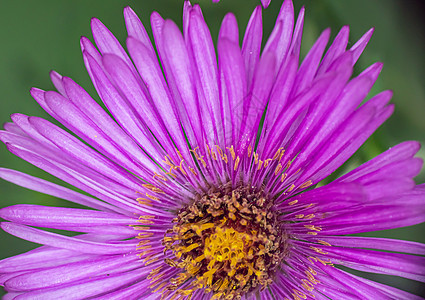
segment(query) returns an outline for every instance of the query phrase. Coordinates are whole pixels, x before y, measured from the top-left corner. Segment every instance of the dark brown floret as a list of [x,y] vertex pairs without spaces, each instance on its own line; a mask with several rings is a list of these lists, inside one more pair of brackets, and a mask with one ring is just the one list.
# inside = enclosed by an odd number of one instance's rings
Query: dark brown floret
[[[263,290],[273,282],[274,274],[287,253],[287,237],[279,224],[276,214],[273,210],[273,202],[269,200],[263,191],[254,191],[247,187],[241,187],[233,190],[229,188],[220,188],[200,197],[189,206],[181,210],[173,221],[175,225],[167,233],[163,240],[164,252],[171,250],[175,257],[164,261],[171,266],[182,269],[178,276],[170,280],[170,284],[165,290],[176,290],[177,294],[190,297],[195,290],[203,288],[206,293],[213,292],[213,299],[240,299],[242,295],[253,292],[258,289]],[[183,288],[179,286],[191,279],[191,283]]]

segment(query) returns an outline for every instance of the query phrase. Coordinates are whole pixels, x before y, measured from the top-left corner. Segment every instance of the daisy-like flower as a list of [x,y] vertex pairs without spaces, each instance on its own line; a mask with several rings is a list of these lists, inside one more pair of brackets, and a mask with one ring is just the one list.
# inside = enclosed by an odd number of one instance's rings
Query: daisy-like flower
[[[0,177],[16,184],[86,206],[87,210],[31,205],[15,205],[0,210],[3,230],[20,238],[43,245],[37,249],[0,261],[0,282],[8,292],[4,299],[331,299],[414,299],[420,297],[340,270],[340,265],[359,271],[399,276],[419,281],[425,280],[425,245],[413,242],[355,236],[351,234],[415,225],[424,221],[425,186],[416,186],[412,178],[421,170],[422,161],[414,156],[420,145],[405,141],[327,185],[317,185],[343,164],[392,113],[391,91],[384,91],[362,103],[380,73],[382,64],[374,64],[352,79],[353,66],[371,37],[372,29],[347,50],[349,27],[343,27],[325,53],[330,31],[325,29],[299,66],[304,9],[295,22],[292,1],[285,0],[274,29],[263,50],[261,8],[254,9],[240,48],[238,28],[234,15],[229,14],[223,19],[216,50],[199,6],[184,2],[183,34],[174,23],[153,12],[151,19],[157,55],[141,22],[129,7],[124,10],[128,34],[127,53],[107,28],[96,18],[91,21],[96,48],[86,37],[81,39],[84,63],[107,112],[71,79],[52,71],[51,78],[58,92],[32,89],[31,94],[44,109],[68,130],[63,129],[42,118],[14,114],[0,137],[12,153],[79,189],[82,193],[9,169],[0,169]],[[75,237],[45,230],[45,228],[77,232]]]

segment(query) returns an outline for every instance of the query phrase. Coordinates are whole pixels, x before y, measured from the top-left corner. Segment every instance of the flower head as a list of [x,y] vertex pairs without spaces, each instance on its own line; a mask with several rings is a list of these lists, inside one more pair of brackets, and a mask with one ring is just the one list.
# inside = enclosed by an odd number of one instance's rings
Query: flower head
[[[351,234],[415,225],[424,221],[425,187],[414,183],[413,178],[421,169],[422,161],[414,156],[419,149],[419,143],[405,141],[327,185],[317,185],[341,166],[392,113],[391,92],[385,90],[362,104],[383,66],[377,62],[352,79],[353,67],[371,37],[372,29],[347,51],[348,27],[343,27],[324,55],[330,32],[325,30],[299,66],[304,10],[294,19],[292,1],[285,0],[273,31],[262,50],[261,7],[254,9],[240,48],[236,18],[230,13],[223,19],[216,50],[199,6],[184,2],[183,34],[174,23],[153,12],[151,20],[157,54],[141,22],[129,7],[124,10],[128,35],[126,52],[107,28],[97,18],[91,21],[96,48],[86,37],[81,39],[84,62],[95,87],[109,114],[73,80],[52,71],[51,78],[58,92],[32,89],[31,94],[48,113],[69,130],[63,129],[44,119],[15,114],[0,135],[11,152],[84,192],[79,192],[12,170],[0,169],[0,177],[16,184],[87,206],[83,209],[25,205],[14,205],[0,210],[3,231],[44,246],[37,249],[0,261],[0,282],[12,298],[21,299],[242,299],[403,299],[416,297],[406,292],[353,275],[340,269],[339,265],[362,271],[400,276],[419,281],[424,281],[425,245],[413,242],[355,236]],[[80,234],[71,237],[33,227],[72,231]]]

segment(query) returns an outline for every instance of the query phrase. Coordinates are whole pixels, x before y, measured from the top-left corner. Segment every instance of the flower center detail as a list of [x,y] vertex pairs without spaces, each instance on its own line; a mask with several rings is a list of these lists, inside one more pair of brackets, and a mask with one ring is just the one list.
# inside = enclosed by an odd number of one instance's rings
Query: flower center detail
[[165,262],[171,266],[182,270],[177,276],[171,279],[164,293],[173,291],[182,296],[191,296],[197,289],[204,289],[205,293],[212,293],[212,299],[239,299],[245,294],[258,289],[262,290],[272,283],[275,271],[287,253],[286,237],[277,220],[276,214],[272,209],[273,203],[267,199],[263,192],[253,192],[249,188],[227,189],[223,188],[198,198],[193,204],[181,210],[178,215],[173,221],[175,224],[172,229],[168,230],[163,240],[165,254],[169,250],[173,252],[172,258],[166,258]]

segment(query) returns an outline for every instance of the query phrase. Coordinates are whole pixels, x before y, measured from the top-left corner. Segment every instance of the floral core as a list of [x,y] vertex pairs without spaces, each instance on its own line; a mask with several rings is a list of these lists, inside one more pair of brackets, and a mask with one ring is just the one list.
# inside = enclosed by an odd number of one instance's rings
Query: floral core
[[[170,234],[164,238],[165,251],[172,250],[174,258],[166,258],[166,264],[184,270],[171,280],[170,284],[165,291],[177,290],[178,294],[189,296],[196,290],[203,289],[205,293],[213,293],[212,299],[240,299],[242,295],[258,289],[262,290],[272,283],[275,271],[285,256],[285,237],[277,220],[276,213],[272,210],[273,204],[262,191],[258,192],[253,191],[249,188],[223,188],[198,198],[193,204],[180,211],[177,218],[173,220],[176,225],[166,233]],[[187,286],[181,286],[190,278],[195,279]]]

